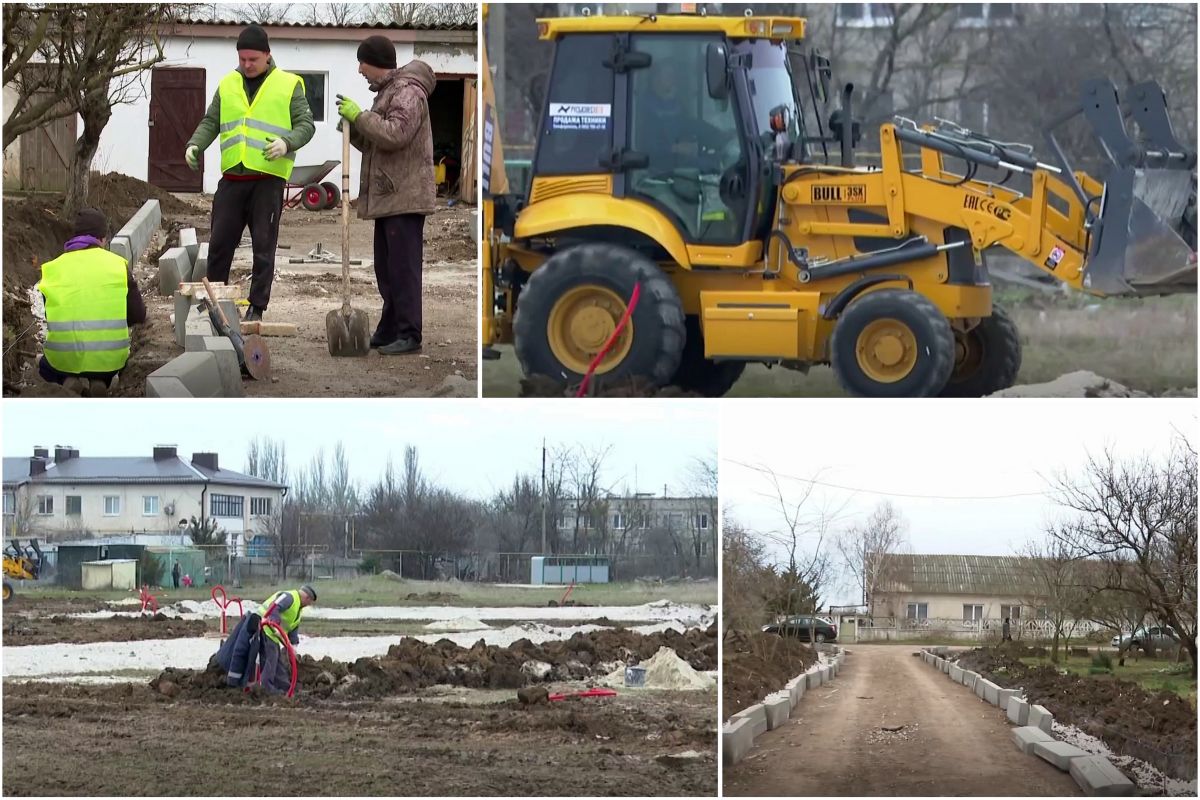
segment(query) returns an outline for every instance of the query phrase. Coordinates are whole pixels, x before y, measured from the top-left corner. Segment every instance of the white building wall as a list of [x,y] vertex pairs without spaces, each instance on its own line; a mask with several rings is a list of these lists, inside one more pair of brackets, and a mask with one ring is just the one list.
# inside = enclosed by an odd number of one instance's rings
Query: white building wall
[[[880,597],[876,602],[873,609],[876,616],[895,616],[901,618],[906,616],[908,603],[928,603],[927,619],[963,620],[963,605],[983,605],[983,619],[998,621],[1003,621],[1002,606],[1017,605],[1027,608],[1032,604],[1019,598],[992,595],[942,594],[887,594]],[[1032,613],[1026,609],[1025,614]]]
[[[34,525],[38,528],[50,532],[86,532],[100,536],[133,532],[170,533],[177,530],[178,521],[200,513],[200,485],[181,484],[113,485],[103,486],[89,485],[50,484],[22,487],[22,494],[28,493]],[[38,496],[47,495],[53,498],[53,513],[49,515],[38,515]],[[150,515],[143,514],[143,496],[158,497],[158,513]],[[105,513],[105,496],[119,497],[119,514],[109,515]],[[81,500],[80,515],[66,514],[68,496],[79,496]],[[169,504],[174,504],[174,514],[169,516],[164,512]]]
[[[271,40],[272,54],[278,67],[289,71],[326,73],[325,120],[315,123],[316,132],[312,140],[297,153],[296,166],[321,164],[327,160],[342,160],[341,136],[337,131],[336,95],[340,93],[353,99],[364,108],[370,108],[374,96],[364,78],[358,74],[357,41],[319,41],[281,38],[274,35]],[[111,120],[102,134],[92,169],[101,172],[119,172],[144,181],[148,179],[149,151],[149,101],[151,72],[146,70],[129,90],[130,104],[114,106]],[[172,37],[165,41],[166,60],[159,66],[201,68],[206,70],[205,109],[211,100],[222,78],[238,66],[234,39]],[[421,59],[429,63],[435,73],[477,74],[475,47],[457,44],[441,46],[428,42],[416,43]],[[220,176],[220,151],[216,141],[205,153],[203,191],[215,193]],[[357,195],[361,158],[352,148],[350,183],[352,196]],[[397,63],[402,65],[413,59],[414,43],[396,43]],[[327,179],[340,185],[340,170],[335,170]]]

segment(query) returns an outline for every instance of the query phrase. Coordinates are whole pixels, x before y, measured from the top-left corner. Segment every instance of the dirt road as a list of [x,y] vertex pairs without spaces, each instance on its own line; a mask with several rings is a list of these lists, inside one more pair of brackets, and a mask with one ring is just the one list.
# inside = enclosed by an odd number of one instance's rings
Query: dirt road
[[[1020,753],[1010,741],[1010,726],[1002,713],[916,658],[912,647],[855,645],[836,681],[806,694],[784,728],[763,735],[745,760],[724,770],[724,793],[728,796],[838,796],[859,795],[1060,796],[1080,794],[1073,780],[1046,762]],[[883,725],[904,725],[895,733],[881,730]]]
[[[231,702],[218,704],[168,699],[143,685],[81,686],[5,683],[4,704],[4,795],[137,795],[294,796],[431,795],[454,796],[591,795],[714,796],[716,788],[713,692],[648,692],[530,707],[519,706],[512,692],[447,691],[351,702],[322,703],[250,698],[235,692]],[[671,756],[691,750],[695,755],[675,760]]]

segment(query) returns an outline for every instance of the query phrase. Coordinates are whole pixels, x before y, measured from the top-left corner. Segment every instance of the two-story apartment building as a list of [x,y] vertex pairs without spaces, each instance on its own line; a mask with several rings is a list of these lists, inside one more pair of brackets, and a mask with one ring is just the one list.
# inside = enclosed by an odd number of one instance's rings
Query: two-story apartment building
[[195,452],[189,461],[178,455],[175,445],[156,446],[150,455],[111,457],[84,456],[71,447],[37,448],[29,458],[3,458],[3,513],[5,537],[37,537],[47,542],[138,534],[178,535],[189,519],[214,520],[235,542],[265,531],[265,520],[278,510],[287,489],[285,485],[221,468],[216,452]]

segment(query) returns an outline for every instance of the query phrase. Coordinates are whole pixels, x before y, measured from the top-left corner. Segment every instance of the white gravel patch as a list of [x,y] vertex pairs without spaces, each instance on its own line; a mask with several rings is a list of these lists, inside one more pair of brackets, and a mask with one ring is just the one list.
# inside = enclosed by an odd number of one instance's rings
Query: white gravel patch
[[[3,647],[2,675],[4,679],[82,676],[98,680],[114,671],[134,669],[157,672],[169,666],[188,669],[203,669],[220,645],[216,639],[196,637],[161,640],[146,640],[130,642],[62,643],[9,647]],[[556,627],[538,623],[527,623],[499,629],[428,634],[412,637],[427,643],[448,640],[462,647],[469,647],[481,640],[490,645],[506,647],[523,638],[537,644],[548,641],[566,639],[574,634],[602,630],[605,626],[589,625]],[[395,635],[384,636],[310,637],[302,635],[297,653],[318,659],[328,656],[336,660],[349,662],[361,657],[382,656],[403,637]],[[640,633],[649,634],[680,628],[674,623],[660,623],[629,628]],[[139,680],[127,677],[116,677],[113,682]]]
[[424,626],[426,630],[442,632],[475,631],[490,629],[490,626],[476,619],[472,619],[468,617],[462,617],[451,620],[441,620],[432,622]]
[[1197,780],[1183,781],[1167,777],[1154,766],[1134,757],[1114,754],[1103,741],[1080,730],[1072,725],[1065,725],[1054,721],[1053,731],[1057,738],[1091,754],[1103,756],[1119,769],[1133,774],[1136,785],[1154,795],[1197,797]]

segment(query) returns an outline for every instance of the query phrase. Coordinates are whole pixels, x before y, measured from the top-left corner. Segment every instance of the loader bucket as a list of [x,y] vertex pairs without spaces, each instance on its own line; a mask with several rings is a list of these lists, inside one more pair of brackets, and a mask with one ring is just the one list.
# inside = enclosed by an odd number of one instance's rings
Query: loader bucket
[[1188,228],[1184,220],[1194,188],[1192,173],[1182,170],[1138,169],[1130,166],[1114,170],[1106,182],[1098,220],[1094,225],[1084,275],[1084,287],[1105,295],[1142,296],[1195,292],[1197,288],[1197,266],[1194,240],[1188,242],[1181,232]]

